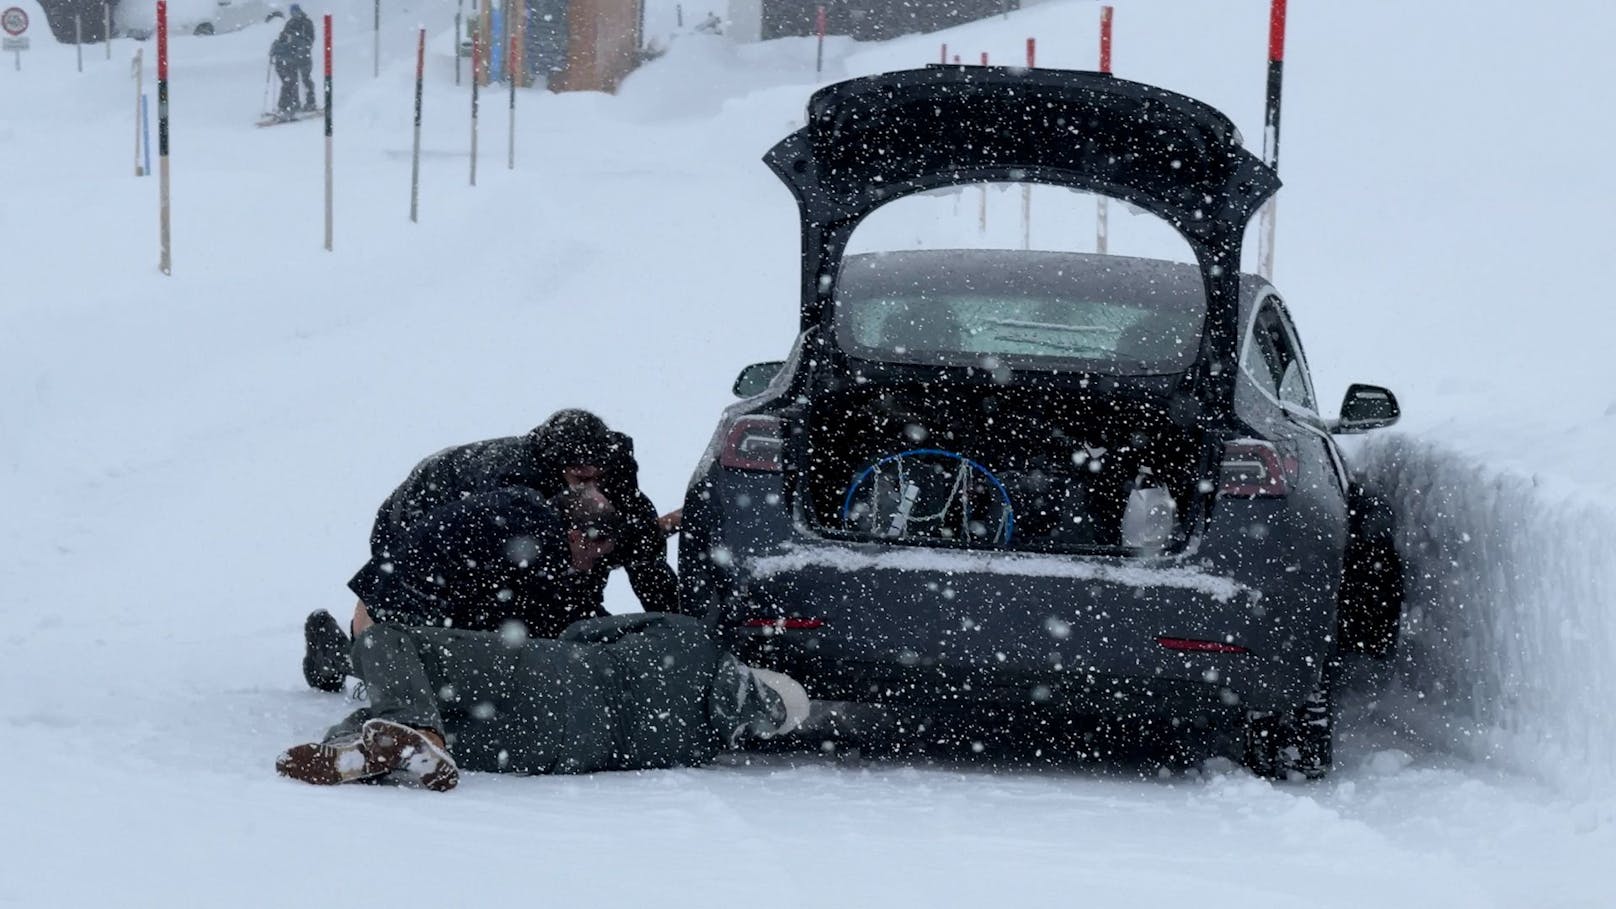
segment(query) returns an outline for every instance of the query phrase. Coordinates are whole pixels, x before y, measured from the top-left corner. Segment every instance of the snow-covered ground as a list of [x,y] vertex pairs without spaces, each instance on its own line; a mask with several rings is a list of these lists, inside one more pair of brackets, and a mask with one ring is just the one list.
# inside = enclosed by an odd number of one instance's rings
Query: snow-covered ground
[[[131,42],[88,48],[80,76],[71,49],[52,46],[36,4],[22,0],[35,22],[21,73],[0,57],[0,734],[13,769],[0,794],[0,902],[31,906],[397,904],[401,893],[453,906],[516,901],[566,905],[1010,905],[1055,901],[1128,906],[1178,897],[1202,906],[1601,906],[1616,903],[1601,872],[1616,848],[1616,609],[1616,483],[1605,466],[1616,439],[1616,364],[1608,282],[1616,69],[1607,49],[1616,13],[1598,1],[1293,4],[1288,51],[1278,270],[1327,402],[1360,378],[1395,388],[1407,415],[1398,430],[1352,447],[1396,496],[1415,579],[1404,657],[1384,694],[1348,701],[1336,775],[1322,784],[1273,786],[1228,768],[1143,780],[1126,768],[854,763],[803,755],[674,772],[571,778],[470,777],[448,798],[392,788],[314,789],[275,778],[272,756],[321,730],[344,706],[302,686],[300,620],[313,607],[344,608],[375,504],[421,455],[452,443],[522,430],[561,406],[588,405],[637,438],[644,485],[660,507],[674,508],[740,365],[781,355],[794,331],[797,269],[794,208],[759,156],[797,123],[815,81],[811,40],[744,46],[686,33],[614,96],[522,94],[515,171],[505,169],[505,99],[485,95],[479,186],[467,187],[469,97],[454,85],[449,4],[385,3],[381,78],[371,78],[369,2],[337,0],[337,239],[333,254],[321,250],[321,134],[315,123],[256,130],[272,27],[173,42],[174,276],[157,275],[157,179],[133,177]],[[1117,0],[1116,72],[1206,99],[1260,137],[1267,0]],[[1036,35],[1041,65],[1092,66],[1098,6],[1049,0],[1004,18],[880,45],[829,42],[825,80],[930,62],[939,47],[1010,63]],[[430,30],[420,224],[407,221],[414,29]],[[671,1],[653,0],[653,31],[671,31]],[[634,609],[626,584],[612,585],[613,608]],[[1018,217],[1010,195],[993,217]]]

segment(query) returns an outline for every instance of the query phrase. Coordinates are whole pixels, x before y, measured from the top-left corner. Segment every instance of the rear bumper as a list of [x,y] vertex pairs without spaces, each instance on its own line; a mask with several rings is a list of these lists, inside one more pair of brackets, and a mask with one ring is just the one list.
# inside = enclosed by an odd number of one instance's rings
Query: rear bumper
[[[864,544],[818,544],[792,547],[740,563],[735,594],[717,618],[728,642],[746,660],[792,673],[818,698],[879,703],[1045,706],[1086,713],[1144,713],[1178,715],[1209,710],[1280,709],[1296,705],[1315,687],[1328,652],[1334,606],[1297,579],[1265,591],[1175,560],[1150,566],[1132,560],[955,552]],[[1228,643],[1245,649],[1239,653],[1184,652],[1161,645],[1159,638]],[[806,619],[817,628],[757,626],[784,616]]]

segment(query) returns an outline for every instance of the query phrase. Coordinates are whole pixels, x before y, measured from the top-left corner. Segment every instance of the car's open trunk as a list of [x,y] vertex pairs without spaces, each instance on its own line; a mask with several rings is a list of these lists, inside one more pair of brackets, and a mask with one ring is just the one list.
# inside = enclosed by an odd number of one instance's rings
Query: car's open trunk
[[1199,514],[1197,486],[1208,458],[1201,431],[1172,424],[1160,403],[1083,392],[990,385],[933,384],[857,385],[814,395],[807,411],[806,470],[799,473],[809,522],[826,534],[919,545],[1118,554],[1162,554],[1182,549]]

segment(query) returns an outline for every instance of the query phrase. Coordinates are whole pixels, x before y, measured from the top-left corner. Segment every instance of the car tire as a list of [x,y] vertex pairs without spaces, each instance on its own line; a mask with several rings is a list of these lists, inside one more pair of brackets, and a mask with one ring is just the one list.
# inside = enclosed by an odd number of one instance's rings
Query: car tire
[[193,35],[198,36],[210,36],[215,34],[215,28],[213,24],[209,22],[204,22],[197,25],[193,31]]
[[1249,713],[1246,719],[1243,762],[1255,775],[1274,780],[1323,779],[1333,767],[1334,705],[1331,689],[1332,672],[1327,669],[1321,676],[1318,686],[1301,704],[1289,711]]
[[1404,595],[1404,570],[1395,543],[1395,518],[1389,503],[1376,495],[1356,486],[1351,498],[1352,510],[1349,544],[1345,555],[1343,579],[1338,599],[1338,648],[1342,654],[1358,654],[1385,660],[1394,653],[1398,641]]

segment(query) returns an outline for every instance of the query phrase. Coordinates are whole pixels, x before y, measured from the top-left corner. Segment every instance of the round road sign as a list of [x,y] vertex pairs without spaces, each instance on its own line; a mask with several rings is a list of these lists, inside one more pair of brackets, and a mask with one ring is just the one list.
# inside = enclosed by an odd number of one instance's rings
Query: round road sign
[[23,9],[18,7],[9,7],[0,14],[0,27],[8,34],[12,36],[20,36],[27,30],[29,23],[29,17]]

